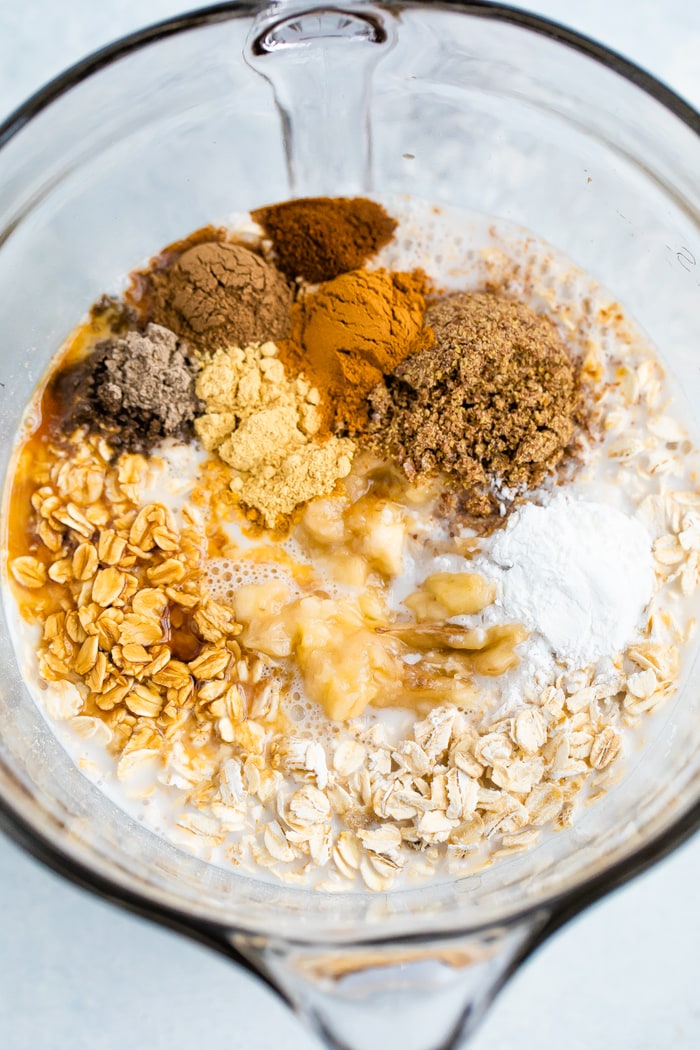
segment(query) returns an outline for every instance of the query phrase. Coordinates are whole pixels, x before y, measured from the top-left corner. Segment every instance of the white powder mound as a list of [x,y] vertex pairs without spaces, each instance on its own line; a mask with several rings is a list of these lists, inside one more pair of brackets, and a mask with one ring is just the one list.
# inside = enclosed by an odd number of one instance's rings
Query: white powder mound
[[489,555],[493,565],[481,565],[482,571],[499,582],[499,602],[507,618],[543,635],[559,658],[571,666],[584,666],[602,657],[615,655],[633,638],[654,588],[654,570],[650,537],[643,525],[615,508],[600,503],[572,500],[560,496],[544,507],[530,504],[514,514],[505,529],[494,535]]

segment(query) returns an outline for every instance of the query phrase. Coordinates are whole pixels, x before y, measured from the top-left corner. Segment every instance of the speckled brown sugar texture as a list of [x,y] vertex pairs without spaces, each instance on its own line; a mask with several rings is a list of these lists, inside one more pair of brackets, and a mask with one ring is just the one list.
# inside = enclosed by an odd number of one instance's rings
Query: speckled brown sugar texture
[[410,478],[443,470],[454,477],[460,486],[471,492],[468,510],[476,515],[493,512],[492,485],[529,488],[536,486],[561,459],[573,436],[580,404],[576,365],[568,355],[553,322],[523,304],[488,293],[456,293],[437,302],[426,311],[425,321],[435,334],[435,345],[407,357],[370,395],[372,410],[370,431],[375,448],[397,460]]

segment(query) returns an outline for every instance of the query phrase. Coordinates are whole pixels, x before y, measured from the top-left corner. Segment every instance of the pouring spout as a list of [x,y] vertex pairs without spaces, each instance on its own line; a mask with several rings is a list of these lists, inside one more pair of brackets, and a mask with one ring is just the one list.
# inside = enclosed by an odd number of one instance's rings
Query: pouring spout
[[281,3],[273,16],[257,23],[248,41],[247,63],[271,83],[281,120],[291,197],[367,193],[372,183],[370,105],[372,74],[378,61],[394,43],[394,29],[389,16],[364,3],[336,6],[308,3],[304,6]]
[[400,1045],[404,1050],[448,1050],[463,1045],[476,1030],[493,998],[529,951],[548,917],[542,912],[509,927],[495,927],[476,934],[429,936],[416,941],[334,947],[268,942],[236,940],[236,949],[251,959],[331,1050],[383,1050]]

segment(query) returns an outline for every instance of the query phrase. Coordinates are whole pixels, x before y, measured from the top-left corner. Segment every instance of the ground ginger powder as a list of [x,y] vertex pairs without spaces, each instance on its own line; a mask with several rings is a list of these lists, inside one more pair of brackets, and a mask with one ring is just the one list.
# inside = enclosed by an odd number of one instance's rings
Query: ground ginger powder
[[317,496],[330,494],[338,481],[350,472],[355,446],[352,440],[323,435],[320,394],[302,374],[289,379],[274,342],[218,350],[205,364],[197,378],[196,393],[206,406],[206,412],[195,420],[195,430],[206,451],[217,451],[221,458],[237,472],[231,486],[242,502],[259,511],[267,527],[275,527],[300,504]]

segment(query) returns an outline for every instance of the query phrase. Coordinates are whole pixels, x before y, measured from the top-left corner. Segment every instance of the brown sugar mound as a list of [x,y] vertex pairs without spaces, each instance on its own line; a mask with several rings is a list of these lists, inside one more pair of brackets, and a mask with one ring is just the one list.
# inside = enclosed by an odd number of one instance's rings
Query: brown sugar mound
[[366,428],[369,408],[367,397],[371,390],[408,355],[430,343],[433,337],[424,327],[426,276],[418,271],[411,273],[358,270],[337,277],[300,299],[293,308],[292,339],[281,344],[280,357],[291,371],[301,371],[321,393],[326,411],[325,425],[335,433],[354,435]]
[[574,434],[580,403],[576,366],[568,356],[553,323],[521,303],[489,294],[458,293],[442,299],[427,310],[425,320],[435,333],[435,345],[406,358],[371,394],[372,415],[370,427],[372,443],[382,453],[400,462],[409,479],[443,470],[469,492],[465,505],[470,513],[486,515],[494,510],[493,485],[529,488],[539,483],[561,459]]
[[149,306],[149,319],[172,330],[185,339],[191,347],[210,353],[224,345],[244,345],[284,337],[288,332],[292,289],[276,267],[248,248],[236,243],[210,241],[189,247],[169,266],[146,275],[149,287],[143,299]]
[[252,218],[261,225],[272,242],[278,267],[290,278],[302,277],[313,284],[327,281],[341,274],[361,267],[367,259],[390,241],[397,224],[378,203],[364,198],[302,198],[252,211]]

